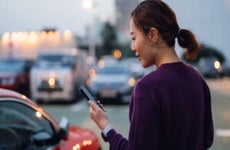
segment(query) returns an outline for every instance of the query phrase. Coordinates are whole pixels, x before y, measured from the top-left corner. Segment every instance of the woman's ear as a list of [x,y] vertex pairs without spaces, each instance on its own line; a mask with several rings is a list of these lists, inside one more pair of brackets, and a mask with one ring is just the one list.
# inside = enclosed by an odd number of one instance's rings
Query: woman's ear
[[158,30],[156,28],[152,27],[153,28],[150,28],[148,35],[148,37],[151,43],[156,43],[158,41],[159,37]]

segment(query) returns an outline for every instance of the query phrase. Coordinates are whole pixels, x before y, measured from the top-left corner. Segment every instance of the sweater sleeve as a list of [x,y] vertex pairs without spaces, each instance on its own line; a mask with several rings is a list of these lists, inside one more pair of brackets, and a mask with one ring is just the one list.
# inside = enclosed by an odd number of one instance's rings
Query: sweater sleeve
[[141,85],[142,84],[137,84],[134,93],[132,97],[132,102],[130,110],[130,124],[129,137],[128,139],[124,138],[121,134],[119,134],[113,129],[108,132],[107,137],[108,141],[110,144],[110,150],[134,150],[147,149],[151,149],[153,150],[158,149],[159,144],[160,126],[160,122],[159,107],[156,102],[156,100],[152,91],[152,89],[146,88]]
[[113,129],[112,129],[108,132],[107,137],[107,139],[110,145],[110,150],[126,150],[130,149],[127,147],[129,146],[128,144],[128,140],[122,136],[122,135],[118,133]]

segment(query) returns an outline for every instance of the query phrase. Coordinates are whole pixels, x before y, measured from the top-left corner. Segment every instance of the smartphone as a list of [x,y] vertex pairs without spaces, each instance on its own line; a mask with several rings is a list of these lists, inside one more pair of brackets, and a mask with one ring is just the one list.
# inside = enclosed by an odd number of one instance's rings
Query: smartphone
[[101,104],[97,101],[99,101],[96,97],[88,87],[84,85],[85,86],[81,86],[79,89],[85,97],[87,100],[91,100],[95,103],[104,111],[105,111],[103,107],[101,106],[103,105],[99,105]]

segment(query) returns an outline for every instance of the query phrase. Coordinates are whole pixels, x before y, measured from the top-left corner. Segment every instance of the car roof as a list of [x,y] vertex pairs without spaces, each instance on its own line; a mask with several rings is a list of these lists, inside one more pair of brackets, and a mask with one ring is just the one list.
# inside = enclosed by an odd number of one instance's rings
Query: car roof
[[22,99],[22,96],[24,96],[14,91],[6,89],[0,88],[0,98],[5,97],[10,97],[20,99]]

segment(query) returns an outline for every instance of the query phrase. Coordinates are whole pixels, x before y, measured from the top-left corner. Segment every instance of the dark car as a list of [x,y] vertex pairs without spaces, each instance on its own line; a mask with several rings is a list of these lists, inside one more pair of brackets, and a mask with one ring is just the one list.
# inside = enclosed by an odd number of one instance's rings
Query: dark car
[[29,97],[30,95],[30,80],[29,75],[32,64],[33,66],[33,61],[31,60],[13,59],[3,59],[1,60],[0,61],[0,88],[3,88],[13,90],[25,95]]
[[25,96],[18,93],[14,91],[0,88],[0,150],[45,150],[49,149],[58,150],[99,150],[100,148],[99,139],[93,131],[72,125],[70,125],[67,118],[63,118],[59,123],[43,109],[31,100]]
[[106,65],[100,68],[101,67],[96,67],[90,71],[90,80],[88,85],[90,89],[94,92],[98,99],[99,99],[103,102],[108,103],[120,102],[125,103],[129,103],[131,93],[136,82],[136,79],[131,72],[129,67],[121,64],[114,64],[112,65]]
[[204,57],[199,60],[198,66],[198,70],[201,74],[203,77],[208,78],[215,78],[222,77],[223,75],[223,70],[221,62],[216,58],[214,57]]

